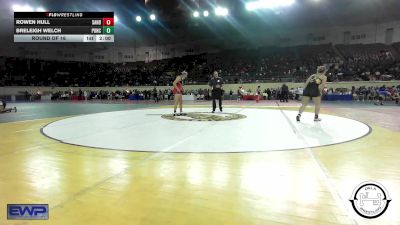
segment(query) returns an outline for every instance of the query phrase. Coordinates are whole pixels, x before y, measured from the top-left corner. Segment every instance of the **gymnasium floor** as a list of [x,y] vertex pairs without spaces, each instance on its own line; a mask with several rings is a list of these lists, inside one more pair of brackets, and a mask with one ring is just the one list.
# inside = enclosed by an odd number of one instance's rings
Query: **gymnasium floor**
[[[243,117],[227,121],[182,121],[163,118],[172,111],[168,103],[157,104],[71,103],[21,103],[9,105],[18,107],[18,113],[0,114],[0,225],[18,224],[69,225],[151,225],[278,224],[308,225],[313,224],[400,224],[400,120],[399,116],[400,106],[393,105],[375,106],[370,103],[324,103],[321,112],[322,121],[319,125],[312,122],[312,114],[304,113],[302,123],[296,123],[293,116],[299,106],[298,102],[282,103],[271,101],[262,103],[225,101],[225,115],[242,115]],[[385,186],[392,200],[386,212],[377,219],[365,219],[355,213],[349,201],[353,191],[360,183],[371,180],[378,182]],[[49,204],[49,221],[6,220],[6,206],[13,203],[24,204]],[[185,111],[201,117],[209,112],[209,102],[188,102]]]

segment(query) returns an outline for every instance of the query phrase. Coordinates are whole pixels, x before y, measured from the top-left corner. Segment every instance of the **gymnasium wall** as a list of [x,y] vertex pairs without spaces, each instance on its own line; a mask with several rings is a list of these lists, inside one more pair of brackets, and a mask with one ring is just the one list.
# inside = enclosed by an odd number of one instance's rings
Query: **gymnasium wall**
[[[113,91],[120,90],[135,90],[133,89],[142,90],[149,90],[153,89],[153,86],[130,86],[128,87],[0,87],[0,96],[21,95],[26,91],[31,93],[35,93],[39,88],[44,94],[53,92],[62,91],[67,91],[71,88],[75,91],[78,91],[79,89],[86,90],[94,90],[92,91],[103,90]],[[364,86],[368,87],[371,86],[380,86],[384,85],[389,86],[395,86],[400,85],[400,81],[386,81],[382,82],[378,81],[376,82],[333,82],[327,84],[328,88],[349,88],[349,89],[353,86],[357,87]],[[257,86],[261,86],[262,90],[269,88],[274,88],[281,87],[283,83],[251,83],[247,84],[227,84],[223,87],[227,93],[231,90],[235,93],[240,86],[243,86],[246,91],[250,88],[253,92],[256,90]],[[185,85],[183,89],[188,90],[207,89],[210,88],[206,85]],[[291,88],[304,87],[304,83],[285,83]],[[171,89],[171,86],[157,86],[157,89],[160,90]]]

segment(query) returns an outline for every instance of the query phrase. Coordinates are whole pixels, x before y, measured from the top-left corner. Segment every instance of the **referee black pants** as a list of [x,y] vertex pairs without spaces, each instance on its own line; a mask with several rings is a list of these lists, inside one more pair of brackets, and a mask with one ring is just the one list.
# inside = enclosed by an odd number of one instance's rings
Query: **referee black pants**
[[288,102],[288,92],[284,91],[281,92],[280,101],[282,102],[286,102],[284,101]]
[[216,107],[216,101],[218,98],[219,102],[219,108],[221,112],[222,110],[222,91],[223,93],[222,89],[216,89],[212,90],[212,96],[213,108],[213,112],[215,111]]

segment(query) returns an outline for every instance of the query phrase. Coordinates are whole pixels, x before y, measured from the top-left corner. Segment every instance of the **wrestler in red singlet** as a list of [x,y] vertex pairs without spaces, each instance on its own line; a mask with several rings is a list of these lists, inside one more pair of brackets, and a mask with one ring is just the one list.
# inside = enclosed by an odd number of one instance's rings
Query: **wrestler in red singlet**
[[172,91],[174,95],[174,116],[176,116],[176,110],[179,104],[180,110],[180,114],[178,115],[182,115],[182,102],[183,85],[182,81],[187,77],[188,73],[185,71],[184,71],[179,75],[178,75],[173,83],[173,87]]
[[183,85],[181,80],[176,83],[176,87],[173,88],[172,91],[174,95],[178,94],[182,94],[183,92]]

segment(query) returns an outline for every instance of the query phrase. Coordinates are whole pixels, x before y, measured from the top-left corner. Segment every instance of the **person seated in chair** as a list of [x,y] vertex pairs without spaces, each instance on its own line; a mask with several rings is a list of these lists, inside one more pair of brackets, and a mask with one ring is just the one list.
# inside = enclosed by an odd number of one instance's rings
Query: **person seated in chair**
[[391,97],[393,101],[395,101],[396,104],[399,104],[400,97],[400,93],[397,91],[395,91],[393,95]]

